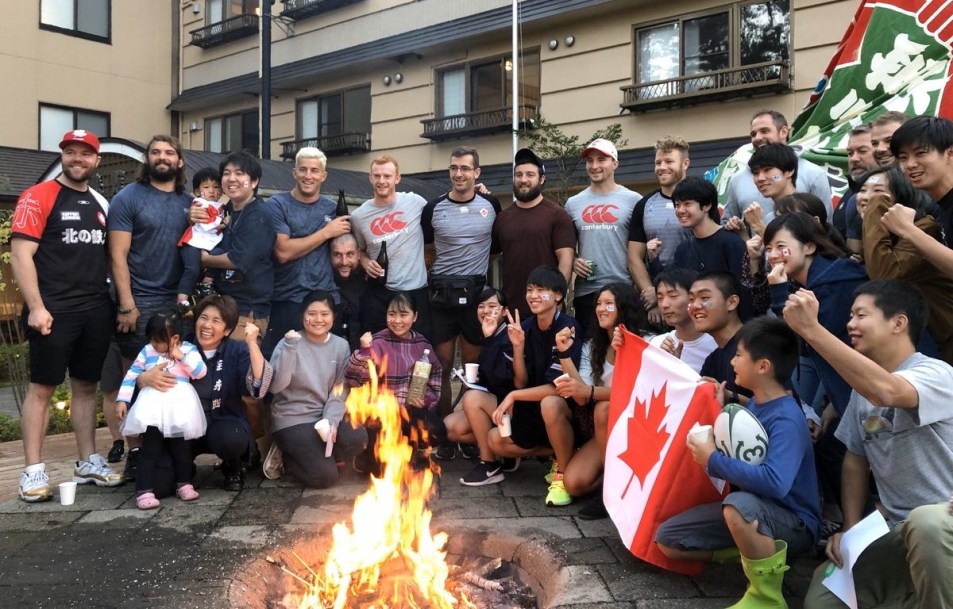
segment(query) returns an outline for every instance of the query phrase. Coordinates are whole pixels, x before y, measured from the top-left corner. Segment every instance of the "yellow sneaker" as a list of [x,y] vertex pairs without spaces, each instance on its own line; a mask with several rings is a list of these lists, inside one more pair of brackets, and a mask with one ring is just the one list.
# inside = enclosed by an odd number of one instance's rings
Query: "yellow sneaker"
[[558,472],[553,474],[553,479],[549,486],[549,490],[544,503],[549,506],[565,506],[571,504],[573,500],[572,496],[566,491],[563,480],[563,474]]

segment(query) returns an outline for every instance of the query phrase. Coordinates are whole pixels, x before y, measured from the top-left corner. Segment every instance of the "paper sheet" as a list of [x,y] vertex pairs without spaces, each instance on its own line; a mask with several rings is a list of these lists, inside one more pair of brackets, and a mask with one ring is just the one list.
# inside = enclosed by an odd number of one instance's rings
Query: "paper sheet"
[[483,386],[473,383],[468,382],[463,371],[458,369],[454,369],[453,373],[460,381],[465,387],[485,392],[489,392],[487,388]]
[[842,535],[840,543],[841,556],[845,567],[839,568],[831,564],[822,584],[852,609],[858,609],[856,591],[852,571],[853,566],[866,548],[872,543],[890,531],[889,527],[880,512],[876,510]]

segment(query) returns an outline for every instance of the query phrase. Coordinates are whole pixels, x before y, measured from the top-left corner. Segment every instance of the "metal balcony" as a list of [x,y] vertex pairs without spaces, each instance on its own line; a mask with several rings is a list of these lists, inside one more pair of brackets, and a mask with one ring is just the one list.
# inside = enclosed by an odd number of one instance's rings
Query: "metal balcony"
[[370,151],[370,133],[344,133],[337,135],[311,138],[282,142],[282,150],[281,157],[286,159],[293,160],[300,149],[308,146],[318,148],[329,156],[366,152]]
[[361,0],[282,0],[284,8],[281,14],[294,20],[298,20],[307,18],[345,6],[359,2]]
[[[455,115],[421,121],[424,126],[424,133],[420,136],[434,141],[439,141],[498,133],[511,131],[512,127],[513,108],[509,107],[492,110]],[[533,128],[533,123],[539,116],[537,105],[522,105],[518,107],[520,129]]]
[[791,81],[788,61],[763,63],[702,73],[694,75],[621,87],[625,97],[620,107],[635,112],[689,105],[706,102],[780,93],[791,90]]
[[190,32],[192,39],[191,44],[206,49],[255,34],[259,31],[259,17],[254,14],[241,14]]

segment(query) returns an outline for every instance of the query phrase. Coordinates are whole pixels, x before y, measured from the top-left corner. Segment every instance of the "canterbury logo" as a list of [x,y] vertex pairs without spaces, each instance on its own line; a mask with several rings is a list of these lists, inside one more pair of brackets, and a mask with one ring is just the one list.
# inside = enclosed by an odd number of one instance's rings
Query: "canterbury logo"
[[603,224],[614,223],[618,221],[618,217],[612,213],[619,208],[614,205],[590,205],[583,210],[581,216],[584,222],[588,224],[592,224],[603,223]]
[[408,225],[399,218],[403,216],[403,212],[395,212],[395,213],[373,219],[370,224],[370,232],[376,236],[381,236],[399,231]]

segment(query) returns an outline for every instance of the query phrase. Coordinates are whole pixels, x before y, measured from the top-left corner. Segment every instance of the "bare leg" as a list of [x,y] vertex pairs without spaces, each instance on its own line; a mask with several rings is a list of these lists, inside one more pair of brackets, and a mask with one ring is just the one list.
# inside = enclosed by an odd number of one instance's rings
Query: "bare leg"
[[573,497],[583,496],[598,488],[602,484],[603,454],[595,439],[591,439],[580,448],[566,465],[561,468],[564,474],[564,484],[567,491]]
[[547,435],[556,457],[558,472],[564,473],[574,454],[574,433],[571,420],[572,413],[565,399],[558,396],[546,396],[540,403],[541,412],[546,426]]
[[446,416],[450,414],[450,407],[452,399],[452,393],[450,381],[451,373],[454,359],[455,347],[455,339],[452,339],[435,345],[435,351],[442,368],[442,375],[441,396],[438,405],[438,410],[441,416]]
[[460,442],[470,444],[478,444],[472,430],[470,424],[464,411],[458,410],[444,418],[444,423],[447,429],[447,437],[450,442]]
[[594,439],[600,448],[604,463],[604,457],[607,444],[608,430],[608,421],[609,401],[603,401],[597,402],[594,408],[594,430],[595,428]]
[[50,403],[55,387],[51,386],[30,383],[23,403],[21,415],[21,424],[23,439],[25,465],[28,466],[40,463],[43,443],[49,423],[50,411]]
[[118,395],[118,389],[104,394],[103,401],[103,411],[106,422],[114,442],[123,439],[120,432],[121,422],[117,415],[116,408],[116,399]]
[[758,532],[757,528],[759,523],[756,519],[748,523],[734,506],[728,505],[723,508],[724,517],[736,545],[743,557],[756,560],[773,556],[777,551],[774,539]]
[[509,457],[513,458],[517,457],[524,458],[536,456],[546,456],[552,454],[552,449],[545,447],[537,447],[530,449],[523,448],[513,442],[512,438],[508,437],[501,437],[498,428],[494,428],[490,430],[488,435],[489,443],[492,453],[504,457]]
[[490,445],[488,437],[492,426],[492,414],[497,406],[496,397],[488,393],[476,390],[468,390],[462,398],[463,412],[469,425],[473,439],[480,449],[480,459],[486,462],[493,461],[496,456]]
[[70,385],[72,396],[70,415],[71,424],[75,435],[80,460],[88,459],[91,454],[95,453],[96,405],[95,399],[96,383],[70,378]]

